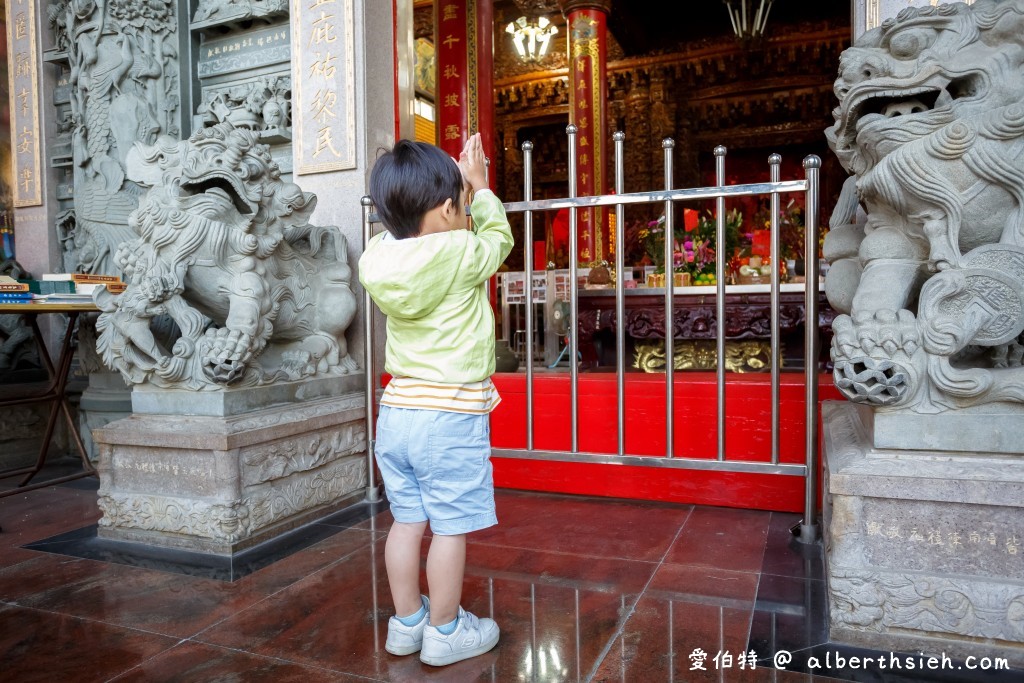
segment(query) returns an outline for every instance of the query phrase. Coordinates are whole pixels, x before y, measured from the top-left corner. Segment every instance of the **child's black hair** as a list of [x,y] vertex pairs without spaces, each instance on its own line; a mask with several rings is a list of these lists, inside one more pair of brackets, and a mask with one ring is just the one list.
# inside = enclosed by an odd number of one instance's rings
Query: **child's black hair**
[[375,163],[370,176],[369,192],[381,221],[396,239],[415,237],[419,234],[422,220],[427,212],[441,205],[448,199],[461,211],[460,200],[464,182],[460,169],[450,156],[434,145],[406,140],[399,140],[392,150],[381,155]]

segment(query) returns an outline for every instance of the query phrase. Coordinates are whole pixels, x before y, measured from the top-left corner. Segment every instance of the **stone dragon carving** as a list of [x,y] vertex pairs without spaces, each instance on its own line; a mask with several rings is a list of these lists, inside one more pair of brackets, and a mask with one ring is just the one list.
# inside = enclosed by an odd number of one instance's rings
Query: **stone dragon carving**
[[[163,136],[155,145],[138,144],[128,160],[129,176],[149,189],[129,222],[140,238],[121,245],[115,256],[116,265],[123,270],[128,288],[118,296],[101,289],[95,299],[103,311],[97,323],[97,348],[106,366],[121,372],[130,384],[147,382],[157,386],[206,390],[232,385],[256,386],[280,379],[294,380],[316,375],[349,373],[358,367],[348,354],[345,332],[355,313],[346,240],[337,228],[309,224],[317,197],[284,180],[266,145],[258,144],[258,133],[223,123],[196,132],[186,142]],[[161,342],[151,326],[154,317],[167,314],[181,330],[178,338]]]
[[849,399],[877,406],[897,406],[928,414],[996,401],[1024,402],[1024,370],[1022,366],[1024,319],[1024,0],[980,0],[970,7],[962,3],[908,9],[865,35],[841,56],[834,125],[825,131],[830,145],[846,169],[855,175],[857,197],[868,212],[866,226],[847,226],[830,234],[824,251],[833,264],[827,285],[832,305],[849,314],[835,319],[832,351],[837,385]]
[[57,48],[67,51],[71,97],[70,139],[74,165],[75,235],[75,271],[114,274],[113,255],[120,243],[135,236],[128,227],[128,215],[137,207],[141,190],[125,177],[124,166],[128,152],[137,140],[151,145],[160,134],[178,135],[177,119],[179,107],[176,3],[169,0],[151,0],[141,3],[131,0],[55,0],[49,4],[47,14]]

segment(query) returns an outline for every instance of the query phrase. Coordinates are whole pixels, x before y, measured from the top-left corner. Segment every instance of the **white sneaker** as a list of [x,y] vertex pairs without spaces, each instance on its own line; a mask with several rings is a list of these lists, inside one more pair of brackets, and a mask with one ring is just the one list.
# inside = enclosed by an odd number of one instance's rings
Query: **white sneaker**
[[385,648],[387,652],[399,656],[415,653],[421,649],[425,627],[429,622],[429,598],[425,596],[420,596],[427,614],[416,624],[412,626],[406,626],[395,616],[390,617],[388,625],[388,633]]
[[458,622],[454,631],[448,635],[443,634],[435,627],[428,623],[424,629],[420,658],[423,663],[433,666],[443,666],[488,652],[497,644],[500,632],[496,622],[489,618],[479,618],[460,607],[458,613]]

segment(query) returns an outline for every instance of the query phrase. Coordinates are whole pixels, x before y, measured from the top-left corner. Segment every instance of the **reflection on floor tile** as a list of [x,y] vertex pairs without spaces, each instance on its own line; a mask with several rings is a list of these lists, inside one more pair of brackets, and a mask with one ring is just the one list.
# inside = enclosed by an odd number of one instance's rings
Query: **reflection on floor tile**
[[105,681],[174,646],[175,639],[131,629],[13,605],[0,605],[0,657],[4,680],[21,682],[38,681]]
[[797,651],[827,642],[826,588],[824,581],[799,579],[761,574],[752,622],[750,644],[760,657],[767,657],[780,650]]
[[246,653],[193,642],[184,642],[114,679],[112,683],[156,683],[161,682],[174,683],[243,680],[247,683],[291,683],[332,682],[343,683],[366,680],[343,674]]
[[[416,656],[394,657],[383,650],[392,603],[384,561],[385,541],[393,520],[383,503],[375,516],[326,518],[308,527],[259,560],[236,557],[220,574],[182,571],[186,557],[135,554],[132,563],[112,553],[71,554],[73,547],[88,546],[98,514],[94,491],[57,486],[0,500],[0,678],[21,681],[86,680],[109,681],[401,681],[406,682],[517,681],[720,681],[732,683],[801,683],[831,680],[913,682],[1024,680],[1024,671],[971,677],[963,672],[909,677],[873,669],[811,666],[829,653],[873,654],[827,642],[821,544],[795,544],[789,531],[798,515],[505,491],[496,492],[499,526],[469,535],[463,606],[481,616],[494,616],[503,632],[498,647],[485,655],[442,668],[426,667]],[[793,652],[785,670],[774,669],[772,657],[783,649]]]
[[823,552],[820,544],[801,544],[789,530],[801,521],[801,515],[782,513],[772,513],[761,571],[766,574],[824,580]]
[[660,561],[691,510],[690,506],[645,503],[529,493],[500,492],[495,496],[499,525],[478,532],[472,537],[475,542],[523,548],[564,552],[584,556],[621,558],[645,561]]
[[759,572],[762,564],[770,517],[770,513],[760,511],[706,507],[694,509],[666,558],[665,562],[705,566],[736,571]]

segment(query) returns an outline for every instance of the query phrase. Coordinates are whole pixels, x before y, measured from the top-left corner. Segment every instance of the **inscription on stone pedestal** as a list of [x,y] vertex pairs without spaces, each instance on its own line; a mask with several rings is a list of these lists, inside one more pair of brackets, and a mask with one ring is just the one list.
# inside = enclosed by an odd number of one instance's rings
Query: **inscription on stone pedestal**
[[930,571],[1024,579],[1024,518],[1015,509],[914,501],[864,499],[862,522],[866,556],[873,566],[903,570]]

